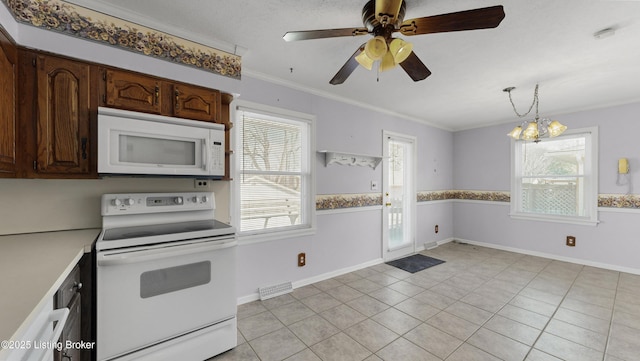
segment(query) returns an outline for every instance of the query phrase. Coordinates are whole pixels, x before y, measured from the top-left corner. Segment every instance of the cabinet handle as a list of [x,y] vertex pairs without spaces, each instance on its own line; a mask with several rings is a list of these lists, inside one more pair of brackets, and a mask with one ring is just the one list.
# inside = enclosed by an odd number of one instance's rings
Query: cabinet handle
[[87,141],[88,141],[86,137],[82,137],[84,138],[81,138],[81,145],[82,155],[82,159],[87,159]]
[[176,89],[175,92],[175,109],[176,111],[179,110],[179,90]]
[[160,91],[159,86],[156,85],[155,88],[155,103],[153,104],[157,105],[159,100],[159,93]]
[[77,291],[81,290],[83,287],[83,286],[82,282],[74,282],[74,284],[73,288]]

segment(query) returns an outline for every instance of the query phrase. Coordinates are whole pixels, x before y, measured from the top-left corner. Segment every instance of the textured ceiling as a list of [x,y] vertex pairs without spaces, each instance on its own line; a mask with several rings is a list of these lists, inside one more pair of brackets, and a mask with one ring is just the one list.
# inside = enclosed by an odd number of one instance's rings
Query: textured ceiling
[[[536,82],[540,84],[540,114],[551,115],[640,101],[640,1],[608,0],[406,0],[406,19],[503,4],[506,17],[498,28],[492,29],[422,35],[404,38],[414,44],[414,51],[432,72],[430,78],[414,83],[400,67],[381,74],[358,67],[343,85],[330,85],[329,81],[367,36],[285,42],[282,37],[286,31],[355,27],[362,27],[361,12],[366,0],[213,0],[188,0],[180,1],[158,0],[69,0],[73,3],[224,50],[241,54],[243,59],[243,74],[291,85],[297,88],[364,105],[450,130],[457,130],[517,121],[503,88],[514,85],[513,98],[520,112],[526,111],[531,103]],[[615,28],[615,36],[597,40],[592,34],[605,28]]]

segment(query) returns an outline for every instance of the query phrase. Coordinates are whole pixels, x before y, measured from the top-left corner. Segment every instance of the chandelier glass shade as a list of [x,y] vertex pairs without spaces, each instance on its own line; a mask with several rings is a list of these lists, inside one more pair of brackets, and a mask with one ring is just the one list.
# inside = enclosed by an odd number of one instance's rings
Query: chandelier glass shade
[[533,121],[526,120],[512,130],[507,135],[514,139],[520,140],[539,142],[541,137],[555,137],[563,133],[568,127],[556,120],[552,120],[548,118],[540,118],[538,110],[539,99],[538,96],[538,84],[536,84],[534,95],[534,99],[528,111],[521,115],[516,109],[511,96],[511,91],[515,89],[514,87],[505,88],[503,91],[508,92],[510,101],[514,111],[518,117],[522,118],[528,115],[535,105],[535,117]]

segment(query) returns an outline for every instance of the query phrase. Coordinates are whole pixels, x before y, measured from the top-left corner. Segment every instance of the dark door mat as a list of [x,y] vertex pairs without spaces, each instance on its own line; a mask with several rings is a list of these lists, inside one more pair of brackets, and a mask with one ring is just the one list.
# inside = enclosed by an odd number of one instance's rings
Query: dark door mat
[[414,273],[445,262],[445,261],[433,258],[419,254],[415,254],[410,256],[385,263],[387,264],[411,273]]

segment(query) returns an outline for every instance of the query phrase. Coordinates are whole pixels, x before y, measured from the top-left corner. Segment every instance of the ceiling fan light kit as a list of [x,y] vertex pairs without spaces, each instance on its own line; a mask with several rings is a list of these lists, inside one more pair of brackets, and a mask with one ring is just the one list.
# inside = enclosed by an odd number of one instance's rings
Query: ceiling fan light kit
[[518,140],[533,141],[536,143],[540,142],[542,138],[546,136],[551,137],[555,137],[563,133],[568,128],[556,120],[552,120],[548,118],[540,118],[538,106],[539,105],[538,90],[538,84],[536,84],[533,101],[530,107],[526,113],[521,114],[517,111],[511,96],[511,93],[516,87],[509,87],[502,90],[508,93],[510,102],[515,113],[518,117],[522,118],[528,115],[535,105],[535,118],[531,121],[526,120],[522,122],[522,124],[517,126],[511,131],[507,135],[512,138]]
[[368,70],[372,70],[373,64],[374,64],[374,60],[367,56],[367,55],[363,50],[360,54],[355,57],[355,60],[363,67]]
[[400,64],[404,71],[415,81],[420,81],[429,76],[431,72],[414,53],[412,44],[401,39],[392,37],[392,33],[399,32],[405,36],[410,36],[426,34],[470,30],[496,28],[506,16],[501,5],[405,20],[406,4],[404,0],[370,0],[365,5],[362,11],[362,17],[365,28],[350,28],[296,31],[286,33],[282,38],[286,41],[291,41],[350,36],[358,36],[368,34],[375,36],[354,52],[354,53],[330,81],[332,85],[342,84],[359,65],[372,71],[374,61],[380,61],[379,70],[383,71],[391,69]]
[[386,40],[381,36],[376,36],[368,41],[365,46],[365,52],[368,57],[372,60],[378,60],[382,59],[387,52],[388,46],[387,48]]
[[380,63],[380,71],[382,72],[393,69],[397,64],[394,59],[393,54],[392,56],[391,52],[387,52],[382,59]]
[[394,38],[389,44],[389,51],[392,55],[396,63],[401,63],[408,58],[413,50],[413,44],[405,41],[399,38]]

